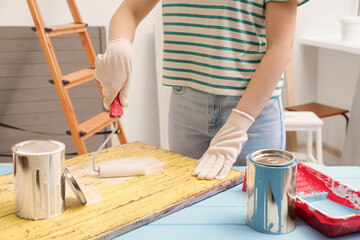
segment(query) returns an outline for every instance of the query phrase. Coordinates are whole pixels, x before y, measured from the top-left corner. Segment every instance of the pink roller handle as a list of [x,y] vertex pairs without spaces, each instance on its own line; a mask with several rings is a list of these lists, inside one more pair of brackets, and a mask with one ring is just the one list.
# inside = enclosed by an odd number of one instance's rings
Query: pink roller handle
[[109,117],[111,118],[115,118],[115,116],[120,117],[123,115],[123,109],[118,97],[118,95],[113,101],[110,106],[110,110]]

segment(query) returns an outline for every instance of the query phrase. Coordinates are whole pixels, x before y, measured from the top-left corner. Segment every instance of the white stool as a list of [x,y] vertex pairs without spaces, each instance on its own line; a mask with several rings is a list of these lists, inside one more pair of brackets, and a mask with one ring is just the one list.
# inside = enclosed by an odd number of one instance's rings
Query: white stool
[[[303,131],[308,132],[307,149],[306,153],[293,153],[296,159],[308,160],[317,164],[323,165],[322,148],[322,131],[323,121],[314,113],[310,111],[284,111],[285,127],[285,131]],[[316,158],[314,157],[312,149],[313,137],[313,132],[317,133],[316,134]]]

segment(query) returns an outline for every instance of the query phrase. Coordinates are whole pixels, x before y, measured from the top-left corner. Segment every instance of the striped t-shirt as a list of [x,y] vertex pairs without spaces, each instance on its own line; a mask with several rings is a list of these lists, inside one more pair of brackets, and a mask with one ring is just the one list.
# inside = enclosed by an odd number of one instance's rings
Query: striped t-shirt
[[[163,84],[170,86],[186,86],[201,91],[219,95],[242,96],[252,76],[266,51],[265,20],[265,3],[279,0],[163,0],[163,23],[164,35],[163,70]],[[271,97],[280,96],[283,81],[282,77]],[[309,0],[298,0],[299,5]]]

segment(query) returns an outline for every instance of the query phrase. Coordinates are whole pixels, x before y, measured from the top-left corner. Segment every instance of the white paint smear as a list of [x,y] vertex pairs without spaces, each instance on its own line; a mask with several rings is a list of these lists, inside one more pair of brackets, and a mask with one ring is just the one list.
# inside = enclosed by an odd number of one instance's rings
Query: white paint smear
[[[125,166],[130,164],[134,164],[145,165],[146,173],[146,175],[152,174],[158,172],[162,170],[165,164],[161,161],[153,157],[148,156],[150,157],[134,157],[130,158],[112,159],[105,162],[101,162],[102,165],[114,165],[119,166],[123,165]],[[103,178],[106,183],[111,184],[119,184],[129,179],[134,178],[132,177],[121,177],[117,178]]]
[[[101,182],[109,184],[120,184],[134,177],[103,178],[99,178],[97,173],[93,171],[93,166],[90,162],[86,164],[79,164],[68,167],[74,177],[82,190],[87,200],[88,204],[92,204],[97,203],[101,201],[101,196],[95,192],[97,189],[96,184],[89,185],[89,180],[86,180],[86,178],[93,178],[94,182]],[[153,174],[163,170],[166,164],[159,160],[155,158],[150,156],[144,157],[134,157],[126,158],[112,159],[103,162],[99,162],[98,164],[105,165],[115,165],[117,166],[133,164],[138,164],[145,165],[146,171],[146,175]],[[74,195],[67,186],[66,196],[72,196]]]
[[337,186],[338,185],[334,182],[332,182],[331,191],[336,195],[342,198],[346,199],[352,203],[356,209],[360,209],[360,200],[359,196],[356,195],[358,194],[353,193],[354,190],[348,187],[341,184]]

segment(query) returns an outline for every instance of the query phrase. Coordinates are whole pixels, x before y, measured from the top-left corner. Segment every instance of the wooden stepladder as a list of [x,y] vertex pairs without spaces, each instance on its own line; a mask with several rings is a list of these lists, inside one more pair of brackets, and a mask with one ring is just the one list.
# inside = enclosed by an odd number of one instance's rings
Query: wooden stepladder
[[[73,87],[80,85],[86,82],[95,80],[94,74],[95,66],[95,60],[96,56],[86,28],[87,28],[87,24],[83,23],[77,6],[74,0],[66,0],[75,23],[73,23],[55,26],[45,26],[37,1],[38,0],[27,0],[32,17],[35,24],[35,28],[44,52],[53,80],[61,105],[65,115],[68,126],[76,148],[78,155],[87,153],[87,150],[84,141],[110,124],[114,124],[114,119],[110,118],[108,112],[103,112],[80,124],[78,123],[69,95],[68,90]],[[90,68],[80,70],[63,76],[50,38],[73,33],[78,33],[90,64]],[[121,144],[127,143],[127,140],[120,122],[119,123],[118,132],[118,137]],[[97,81],[97,83],[101,92],[101,85]]]

